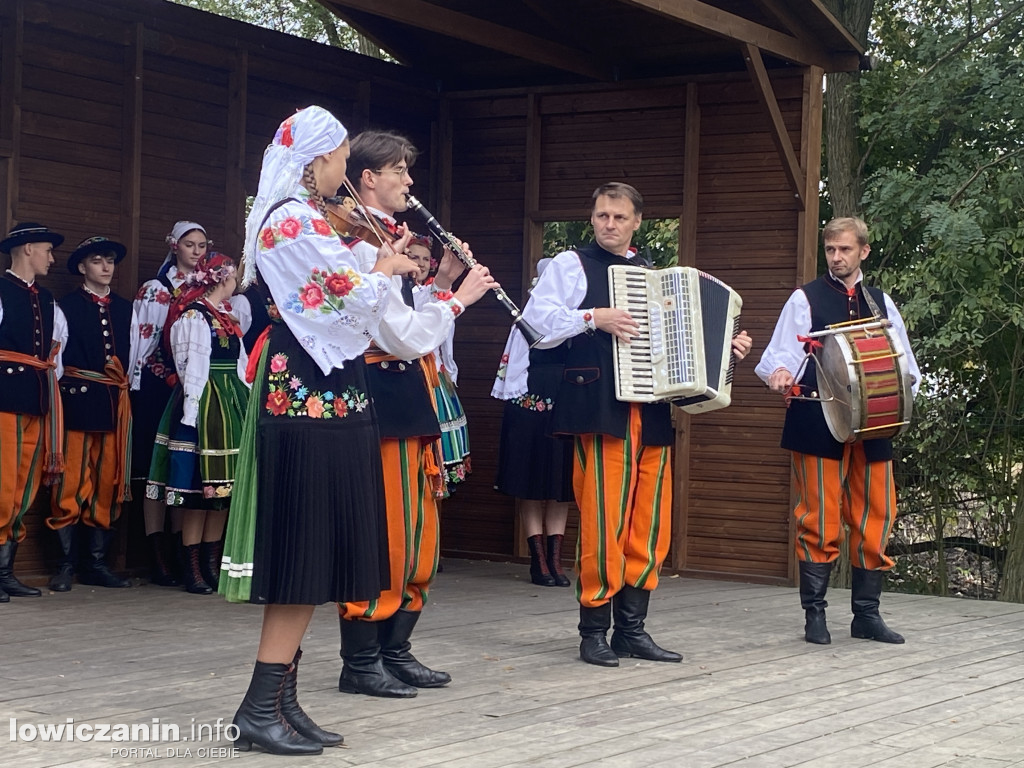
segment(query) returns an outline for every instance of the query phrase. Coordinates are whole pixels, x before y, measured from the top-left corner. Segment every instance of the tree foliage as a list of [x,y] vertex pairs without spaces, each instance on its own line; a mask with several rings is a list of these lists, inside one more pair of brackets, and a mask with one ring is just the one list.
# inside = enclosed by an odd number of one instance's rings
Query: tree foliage
[[[990,0],[876,0],[872,34],[878,41],[878,65],[859,80],[861,158],[859,168],[864,187],[863,209],[873,232],[873,278],[895,296],[910,330],[925,377],[911,432],[900,441],[898,466],[904,530],[926,531],[941,545],[946,536],[973,532],[1007,559],[1001,563],[1003,598],[1024,601],[1024,433],[1024,282],[1021,277],[1024,260],[1024,36],[1024,3]],[[935,591],[945,591],[944,573],[935,578]]]
[[389,58],[380,48],[345,23],[316,0],[171,0],[176,3],[266,28],[353,51],[377,58]]

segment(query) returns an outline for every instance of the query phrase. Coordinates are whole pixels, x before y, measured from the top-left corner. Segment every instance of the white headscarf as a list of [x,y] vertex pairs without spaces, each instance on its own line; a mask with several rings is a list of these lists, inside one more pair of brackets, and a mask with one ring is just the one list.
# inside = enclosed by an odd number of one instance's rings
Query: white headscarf
[[264,154],[257,194],[247,219],[244,249],[244,270],[241,284],[244,289],[254,281],[259,232],[265,221],[268,212],[274,204],[292,195],[303,176],[303,169],[317,157],[337,149],[347,138],[347,130],[331,113],[319,106],[310,106],[297,112],[282,123]]
[[[196,222],[188,221],[177,221],[173,227],[170,233],[166,236],[165,241],[169,248],[168,252],[163,262],[158,270],[158,276],[165,274],[174,259],[175,249],[177,242],[186,234],[191,231],[196,230],[203,232],[204,236],[208,236],[204,227]],[[208,246],[213,244],[208,242]]]

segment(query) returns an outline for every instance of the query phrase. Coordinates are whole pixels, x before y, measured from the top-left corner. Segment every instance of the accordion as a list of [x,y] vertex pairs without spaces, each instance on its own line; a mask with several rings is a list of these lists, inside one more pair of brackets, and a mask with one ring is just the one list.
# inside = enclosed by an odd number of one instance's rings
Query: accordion
[[621,401],[640,402],[669,401],[690,413],[703,413],[730,405],[735,358],[731,350],[732,339],[739,331],[739,318],[742,302],[740,295],[715,277],[691,267],[678,267],[654,270],[628,265],[613,265],[608,268],[610,304],[615,308],[626,310],[639,325],[639,335],[626,344],[613,337],[613,359],[616,398]]

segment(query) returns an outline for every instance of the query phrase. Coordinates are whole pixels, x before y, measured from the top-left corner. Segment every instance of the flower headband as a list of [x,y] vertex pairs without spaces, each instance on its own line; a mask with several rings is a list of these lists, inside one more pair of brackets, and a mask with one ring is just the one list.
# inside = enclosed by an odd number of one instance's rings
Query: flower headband
[[236,273],[236,267],[233,260],[224,254],[217,252],[210,252],[203,256],[197,264],[194,270],[186,276],[184,283],[189,287],[209,287],[221,283]]

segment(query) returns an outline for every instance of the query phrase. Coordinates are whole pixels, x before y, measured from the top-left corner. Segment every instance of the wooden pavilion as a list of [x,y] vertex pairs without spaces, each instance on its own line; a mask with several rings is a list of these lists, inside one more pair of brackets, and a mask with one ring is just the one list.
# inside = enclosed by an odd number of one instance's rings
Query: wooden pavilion
[[[60,296],[75,285],[59,260],[85,235],[104,234],[125,241],[132,255],[120,268],[116,288],[125,296],[154,273],[165,253],[163,238],[176,219],[200,220],[227,253],[240,251],[245,198],[255,191],[262,152],[281,119],[296,108],[317,102],[338,114],[353,133],[373,126],[406,132],[422,149],[413,192],[494,271],[510,295],[519,300],[540,255],[544,222],[588,219],[590,192],[605,180],[626,180],[644,193],[647,217],[680,220],[680,263],[702,267],[736,288],[744,298],[743,325],[756,340],[752,361],[738,368],[733,407],[697,418],[678,416],[674,529],[669,567],[680,573],[787,583],[793,578],[788,457],[777,446],[784,408],[762,388],[752,371],[786,296],[815,274],[824,73],[858,68],[861,47],[832,15],[826,0],[389,0],[320,0],[401,62],[388,63],[228,20],[161,0],[5,0],[0,9],[0,225],[39,220],[68,236],[47,283]],[[514,502],[492,491],[502,405],[488,396],[508,327],[508,314],[494,302],[475,309],[456,336],[460,394],[469,417],[474,473],[443,508],[444,552],[506,558],[517,554]],[[37,501],[18,571],[45,572],[44,498]]]

